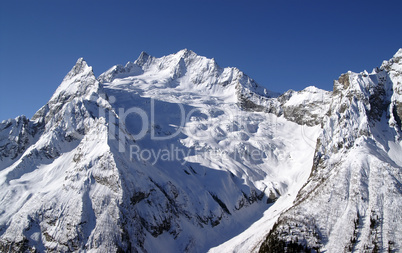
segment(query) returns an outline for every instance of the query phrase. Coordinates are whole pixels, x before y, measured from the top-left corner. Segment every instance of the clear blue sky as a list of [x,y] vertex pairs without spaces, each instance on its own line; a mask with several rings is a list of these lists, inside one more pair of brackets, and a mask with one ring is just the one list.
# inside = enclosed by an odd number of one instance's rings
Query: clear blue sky
[[333,80],[348,70],[359,72],[365,69],[370,71],[385,59],[389,59],[402,45],[402,1],[318,1],[300,0],[296,1],[210,0],[162,1],[119,1],[86,0],[28,1],[12,0],[0,2],[0,121],[23,114],[30,117],[47,101],[79,57],[84,57],[97,76],[114,65],[134,61],[143,50],[157,57],[177,52],[185,47],[201,55],[216,59],[221,67],[233,66],[240,69],[270,90],[283,92],[289,89],[300,90],[310,84],[331,91]]

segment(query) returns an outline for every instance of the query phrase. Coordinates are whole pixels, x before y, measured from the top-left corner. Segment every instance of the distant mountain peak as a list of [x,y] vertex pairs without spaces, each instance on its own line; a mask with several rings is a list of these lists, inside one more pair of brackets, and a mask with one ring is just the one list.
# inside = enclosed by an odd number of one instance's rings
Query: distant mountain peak
[[395,54],[393,57],[394,58],[398,58],[402,57],[402,48],[400,48]]
[[139,66],[146,64],[144,63],[148,62],[149,59],[153,57],[151,56],[147,53],[144,51],[142,51],[140,55],[136,61],[134,62],[139,65],[141,65]]
[[175,55],[179,55],[182,58],[186,58],[192,56],[199,56],[196,53],[191,50],[190,50],[186,48],[184,49],[183,49],[176,53]]
[[77,60],[75,65],[74,66],[66,76],[65,79],[68,79],[83,73],[86,72],[92,72],[92,67],[89,67],[87,63],[84,59],[83,57],[82,57]]
[[79,58],[74,66],[64,78],[62,82],[53,95],[50,101],[64,101],[67,99],[71,99],[77,96],[88,95],[99,92],[99,85],[94,74],[91,66],[88,66],[87,62],[82,58]]

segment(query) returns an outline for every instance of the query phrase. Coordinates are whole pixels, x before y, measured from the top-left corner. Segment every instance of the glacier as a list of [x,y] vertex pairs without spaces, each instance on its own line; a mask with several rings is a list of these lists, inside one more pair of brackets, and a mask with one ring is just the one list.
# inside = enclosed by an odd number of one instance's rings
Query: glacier
[[185,49],[158,59],[143,52],[135,62],[114,66],[97,77],[83,58],[79,59],[49,100],[31,119],[22,116],[0,122],[0,251],[122,252],[276,252],[297,247],[307,250],[328,252],[399,249],[402,233],[398,225],[402,219],[398,211],[401,207],[401,173],[402,61],[402,49],[393,58],[371,72],[343,74],[334,84],[334,91],[325,91],[312,86],[300,91],[290,91],[280,94],[265,89],[237,68],[221,68],[215,61]]

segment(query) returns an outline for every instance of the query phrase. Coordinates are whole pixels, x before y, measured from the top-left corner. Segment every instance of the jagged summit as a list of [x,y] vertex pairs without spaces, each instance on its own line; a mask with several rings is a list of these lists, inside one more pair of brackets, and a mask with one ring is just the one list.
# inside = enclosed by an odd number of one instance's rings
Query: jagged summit
[[395,54],[393,57],[394,58],[401,58],[402,56],[402,48],[400,48]]
[[158,58],[152,57],[143,51],[136,61],[127,63],[125,66],[117,65],[100,75],[98,79],[103,84],[112,85],[123,79],[131,83],[133,87],[141,87],[141,89],[157,91],[154,88],[160,88],[160,92],[164,92],[164,89],[169,88],[174,89],[179,92],[192,92],[196,90],[199,92],[215,96],[223,96],[232,101],[238,100],[242,94],[249,94],[242,97],[247,97],[251,94],[255,94],[266,97],[275,97],[279,95],[267,90],[261,86],[237,68],[221,68],[214,59],[209,59],[203,56],[198,55],[192,51],[187,49],[183,49],[176,53]]
[[61,96],[69,96],[77,92],[81,94],[86,93],[96,92],[98,87],[96,82],[96,78],[93,72],[92,67],[88,66],[87,62],[83,58],[79,58],[74,66],[64,78],[62,82],[53,95],[51,100],[56,99]]
[[180,56],[178,57],[185,58],[194,57],[198,56],[195,52],[186,48],[184,49],[183,49],[176,53],[176,55]]
[[90,70],[88,71],[92,71],[92,67],[89,67],[87,63],[84,59],[83,57],[82,57],[78,59],[75,65],[72,69],[67,75],[66,77],[73,76],[82,73],[88,69]]
[[144,51],[143,51],[135,62],[137,64],[141,66],[145,64],[150,58],[152,58],[149,54]]

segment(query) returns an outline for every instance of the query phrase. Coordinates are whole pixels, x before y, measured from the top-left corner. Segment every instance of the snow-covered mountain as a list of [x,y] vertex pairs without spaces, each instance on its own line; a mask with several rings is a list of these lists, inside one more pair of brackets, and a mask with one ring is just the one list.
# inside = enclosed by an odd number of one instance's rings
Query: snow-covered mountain
[[402,148],[401,129],[402,107],[402,49],[400,49],[390,61],[385,61],[380,68],[374,69],[372,73],[356,73],[348,72],[335,81],[329,109],[322,122],[321,132],[317,140],[314,162],[309,179],[299,192],[293,206],[281,215],[266,239],[260,252],[277,252],[277,248],[314,249],[331,252],[400,252],[402,245],[402,215],[400,211],[402,207]]
[[311,87],[279,94],[266,90],[238,69],[219,67],[214,59],[208,59],[186,49],[157,59],[143,52],[136,61],[113,67],[97,78],[82,57],[67,75],[50,100],[30,120],[23,116],[0,122],[0,252],[19,251],[182,252],[219,252],[276,251],[294,247],[332,251],[399,248],[402,236],[400,227],[401,188],[402,144],[400,139],[402,110],[402,50],[371,73],[347,73],[334,83],[334,91],[330,92]]

